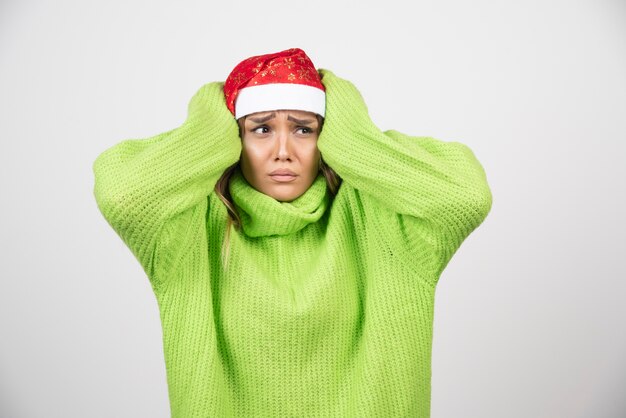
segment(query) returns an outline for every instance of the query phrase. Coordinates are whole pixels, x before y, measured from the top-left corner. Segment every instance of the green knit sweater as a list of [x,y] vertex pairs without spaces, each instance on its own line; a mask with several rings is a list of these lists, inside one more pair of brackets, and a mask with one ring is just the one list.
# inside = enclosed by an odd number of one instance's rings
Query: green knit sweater
[[228,188],[242,219],[242,231],[231,227],[228,266],[222,265],[221,252],[226,233],[227,209],[213,189],[225,169],[238,161],[242,149],[236,122],[225,105],[221,81],[204,84],[190,100],[187,119],[177,128],[148,138],[124,140],[101,153],[92,165],[95,176],[94,194],[100,211],[144,268],[157,300],[160,312],[171,413],[174,418],[229,417],[426,417],[430,416],[432,330],[435,288],[441,273],[462,242],[486,217],[493,201],[484,170],[467,145],[424,137],[409,136],[393,130],[382,132],[371,121],[360,93],[350,82],[320,68],[326,90],[326,119],[317,145],[325,161],[344,180],[333,198],[321,173],[306,192],[292,202],[280,202],[252,188],[237,169]]

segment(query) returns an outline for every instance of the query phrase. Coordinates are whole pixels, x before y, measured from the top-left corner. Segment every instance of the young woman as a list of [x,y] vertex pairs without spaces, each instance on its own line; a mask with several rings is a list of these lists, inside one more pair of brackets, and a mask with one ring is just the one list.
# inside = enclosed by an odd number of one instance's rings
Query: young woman
[[361,95],[351,83],[313,65],[303,50],[295,48],[250,58],[239,63],[225,81],[204,84],[189,102],[187,119],[179,127],[149,138],[125,140],[106,150],[94,161],[95,197],[101,212],[144,267],[159,304],[172,417],[429,417],[430,410],[432,324],[435,288],[441,273],[464,239],[484,221],[493,202],[484,171],[470,149],[461,143],[407,135],[394,130],[382,132],[371,121]]

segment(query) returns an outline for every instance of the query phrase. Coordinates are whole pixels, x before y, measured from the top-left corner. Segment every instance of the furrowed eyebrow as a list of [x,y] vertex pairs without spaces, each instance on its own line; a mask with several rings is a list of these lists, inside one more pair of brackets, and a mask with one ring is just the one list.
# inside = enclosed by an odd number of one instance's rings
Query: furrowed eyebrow
[[251,120],[256,123],[263,123],[275,117],[277,115],[274,113],[272,113],[268,115],[267,116],[258,118],[250,117],[250,121]]
[[302,125],[309,125],[313,123],[314,121],[315,120],[305,119],[299,119],[295,118],[290,115],[289,117],[288,115],[288,120],[295,122]]

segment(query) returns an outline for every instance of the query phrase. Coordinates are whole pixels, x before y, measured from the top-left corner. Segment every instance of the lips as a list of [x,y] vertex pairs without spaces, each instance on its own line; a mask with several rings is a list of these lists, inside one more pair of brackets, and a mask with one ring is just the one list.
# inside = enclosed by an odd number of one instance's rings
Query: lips
[[270,173],[270,177],[274,180],[278,182],[290,182],[294,180],[297,176],[293,171],[286,169],[277,169]]
[[296,174],[292,171],[288,169],[277,169],[270,173],[271,176],[278,175],[283,176],[287,176],[287,175],[291,176],[295,176]]

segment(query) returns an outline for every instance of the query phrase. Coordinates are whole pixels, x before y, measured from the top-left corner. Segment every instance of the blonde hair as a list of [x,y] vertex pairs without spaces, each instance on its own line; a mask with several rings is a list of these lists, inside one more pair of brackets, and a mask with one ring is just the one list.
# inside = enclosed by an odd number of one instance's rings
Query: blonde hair
[[[238,162],[227,168],[217,182],[214,189],[218,197],[226,205],[228,217],[227,219],[225,240],[221,250],[221,255],[222,265],[227,269],[230,250],[230,238],[231,226],[238,230],[241,230],[241,219],[234,204],[231,196],[229,190],[230,179],[235,171],[240,165],[240,160]],[[320,155],[320,171],[325,178],[328,190],[332,198],[336,195],[342,180],[338,174],[329,166],[328,166]],[[240,139],[243,138],[244,125],[246,116],[237,119]],[[315,115],[318,121],[318,135],[323,127],[324,118],[319,115]]]

